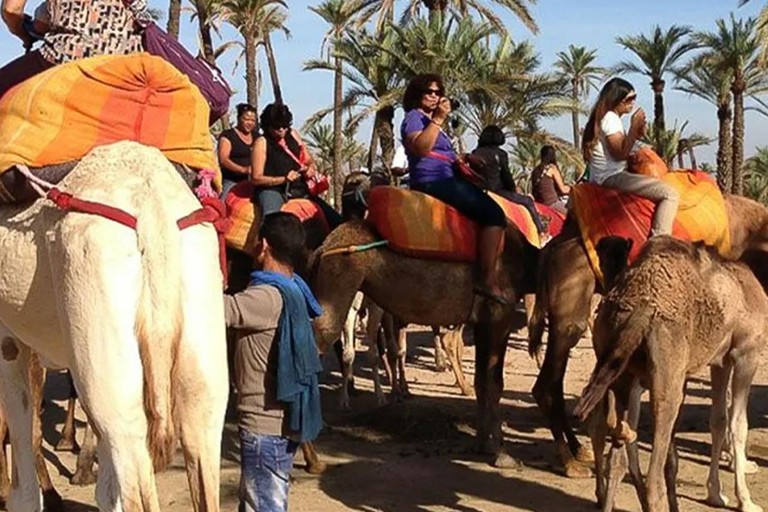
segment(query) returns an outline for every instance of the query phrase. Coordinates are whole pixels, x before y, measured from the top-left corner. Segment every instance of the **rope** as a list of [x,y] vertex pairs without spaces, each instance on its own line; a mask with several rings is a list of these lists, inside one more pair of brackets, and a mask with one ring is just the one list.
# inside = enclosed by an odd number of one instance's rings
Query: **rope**
[[384,240],[378,241],[361,245],[355,245],[338,248],[329,250],[322,253],[320,257],[326,257],[331,255],[342,254],[350,254],[372,250],[380,247],[384,247],[388,245],[390,241]]
[[16,169],[29,181],[31,186],[40,196],[44,198],[48,196],[48,191],[53,190],[56,186],[34,175],[26,165],[22,164],[17,164]]

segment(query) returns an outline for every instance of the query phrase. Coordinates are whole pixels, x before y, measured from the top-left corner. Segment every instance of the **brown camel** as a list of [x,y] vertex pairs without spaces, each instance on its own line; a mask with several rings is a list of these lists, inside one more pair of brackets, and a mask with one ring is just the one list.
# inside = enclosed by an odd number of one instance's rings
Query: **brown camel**
[[[668,461],[678,415],[684,399],[686,380],[709,365],[711,373],[713,402],[710,425],[713,439],[707,502],[722,508],[728,503],[722,494],[719,476],[720,457],[726,432],[726,418],[730,416],[731,432],[735,463],[735,486],[739,508],[742,512],[762,512],[762,508],[752,502],[745,478],[748,398],[751,385],[759,364],[760,353],[768,340],[768,297],[758,281],[746,265],[727,261],[701,244],[692,244],[669,237],[657,237],[648,242],[637,261],[619,277],[614,288],[606,295],[595,322],[594,343],[598,361],[591,380],[575,410],[575,414],[584,421],[612,387],[615,397],[615,420],[606,425],[605,419],[594,424],[613,429],[613,439],[623,442],[633,440],[636,435],[623,419],[629,404],[631,387],[616,381],[626,374],[638,380],[651,390],[651,407],[654,414],[654,441],[645,492],[649,512],[666,512],[670,510],[668,485],[674,486],[674,480],[665,482],[665,465]],[[603,445],[599,444],[595,449],[596,468],[600,482]],[[732,377],[733,394],[730,415],[726,413],[728,384]],[[598,442],[605,438],[604,433],[593,436]]]
[[476,358],[475,388],[479,407],[478,439],[486,450],[496,456],[495,463],[499,466],[516,465],[515,461],[504,453],[499,410],[499,403],[503,387],[503,365],[516,299],[534,288],[535,269],[539,251],[531,246],[513,226],[506,231],[506,244],[502,260],[501,284],[510,305],[503,306],[479,299],[473,292],[475,270],[472,264],[412,258],[383,247],[357,252],[331,251],[375,242],[379,237],[364,223],[354,220],[344,224],[331,233],[311,261],[312,287],[325,312],[315,321],[316,339],[323,352],[338,339],[355,294],[359,289],[377,304],[403,321],[424,325],[446,325],[473,324],[475,330]]
[[[587,327],[590,302],[593,293],[602,291],[590,266],[575,219],[569,217],[562,233],[553,239],[543,250],[535,309],[529,323],[529,351],[537,355],[542,345],[542,337],[546,319],[549,324],[549,335],[543,364],[533,390],[534,397],[549,423],[566,475],[573,478],[589,478],[592,472],[582,462],[591,460],[591,450],[583,450],[568,421],[564,400],[563,383],[570,350],[575,346]],[[743,197],[728,195],[726,199],[726,209],[730,223],[731,251],[728,258],[733,260],[749,256],[756,267],[763,260],[762,269],[768,264],[768,211],[764,206]]]

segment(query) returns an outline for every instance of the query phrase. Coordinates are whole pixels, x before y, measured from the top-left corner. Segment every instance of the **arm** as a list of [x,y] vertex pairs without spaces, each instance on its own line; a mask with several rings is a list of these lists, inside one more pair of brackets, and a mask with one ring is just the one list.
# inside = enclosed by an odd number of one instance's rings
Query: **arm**
[[561,173],[556,165],[552,165],[550,168],[552,177],[555,183],[555,186],[559,195],[567,195],[571,192],[571,187],[565,184],[562,177]]
[[25,5],[27,0],[2,0],[2,18],[11,33],[15,35],[23,41],[26,45],[27,43],[31,44],[30,38],[23,28],[24,12]]
[[218,150],[218,154],[220,166],[232,172],[246,174],[250,174],[250,169],[239,165],[232,161],[230,158],[232,147],[231,141],[225,137],[221,137],[219,141]]
[[224,295],[226,326],[230,328],[258,331],[277,328],[282,305],[282,300],[277,290],[272,291],[265,287],[251,287],[232,296]]
[[[623,161],[627,160],[636,141],[643,137],[646,127],[646,122],[645,115],[642,109],[638,109],[632,117],[629,133],[625,134],[621,131],[606,135],[606,142],[607,150],[614,159],[618,161]],[[605,130],[602,131],[609,133]]]
[[267,144],[265,137],[260,137],[255,140],[251,163],[251,182],[258,187],[270,187],[284,185],[293,175],[298,176],[298,173],[292,171],[286,176],[265,176],[264,171],[266,162]]
[[424,157],[432,150],[440,133],[441,128],[451,111],[450,101],[446,98],[441,98],[439,103],[432,116],[431,121],[428,126],[421,131],[408,133],[404,141],[405,148],[418,157]]
[[503,189],[512,192],[517,192],[515,184],[514,179],[510,170],[509,166],[508,157],[506,151],[500,150],[498,153],[501,174],[500,177],[502,183]]
[[308,178],[312,178],[317,172],[316,164],[311,153],[306,146],[297,130],[292,129],[292,134],[294,138],[299,145],[303,150],[306,155],[306,160],[305,164],[306,168],[306,174]]

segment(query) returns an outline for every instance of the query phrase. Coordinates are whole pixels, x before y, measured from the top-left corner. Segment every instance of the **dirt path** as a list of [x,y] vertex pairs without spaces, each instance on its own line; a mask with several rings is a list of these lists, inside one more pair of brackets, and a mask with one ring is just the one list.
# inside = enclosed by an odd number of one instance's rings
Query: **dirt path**
[[[324,459],[332,467],[321,477],[305,474],[298,459],[290,496],[290,510],[296,512],[366,511],[401,512],[451,511],[470,512],[520,511],[594,511],[594,480],[568,480],[557,473],[554,448],[530,393],[538,369],[526,354],[524,329],[512,335],[507,353],[503,405],[504,429],[510,453],[526,465],[522,471],[496,470],[473,451],[475,400],[460,396],[450,373],[435,374],[431,337],[425,330],[415,329],[409,336],[408,377],[414,397],[402,403],[376,408],[364,354],[359,352],[357,379],[358,395],[352,398],[353,413],[337,412],[336,393],[340,381],[335,361],[325,361],[332,371],[324,376],[324,409],[327,426],[318,443]],[[691,383],[678,438],[681,457],[678,492],[682,511],[712,510],[701,502],[705,495],[709,445],[708,422],[708,375],[704,375]],[[57,442],[64,414],[63,379],[53,375],[47,389],[47,396],[54,401],[45,413],[47,455],[56,484],[72,512],[94,511],[93,487],[75,488],[67,483],[75,462],[72,454],[53,453],[49,447]],[[747,477],[756,503],[768,505],[768,364],[760,368],[750,401],[750,455],[761,467],[761,473]],[[237,465],[236,426],[229,421],[223,442],[222,479],[222,510],[236,512],[239,473]],[[166,512],[191,511],[184,471],[179,457],[175,466],[158,478],[160,493]],[[585,384],[594,362],[590,342],[585,338],[574,351],[565,385],[569,408]],[[625,483],[618,498],[618,510],[640,510],[632,488]],[[647,404],[641,431],[643,465],[647,464],[649,445]],[[473,374],[473,348],[466,348],[463,365],[470,379]],[[726,495],[735,501],[732,476],[723,474]]]

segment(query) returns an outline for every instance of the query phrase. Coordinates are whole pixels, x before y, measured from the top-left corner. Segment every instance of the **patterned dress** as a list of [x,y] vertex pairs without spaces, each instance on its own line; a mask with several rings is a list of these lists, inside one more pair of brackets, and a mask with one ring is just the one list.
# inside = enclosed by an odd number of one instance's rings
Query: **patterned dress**
[[48,0],[47,4],[50,17],[51,30],[45,36],[41,54],[46,60],[54,64],[59,64],[79,59],[106,54],[121,55],[143,51],[141,36],[134,21],[134,16],[131,12],[146,9],[146,0],[136,0],[129,11],[122,0]]

